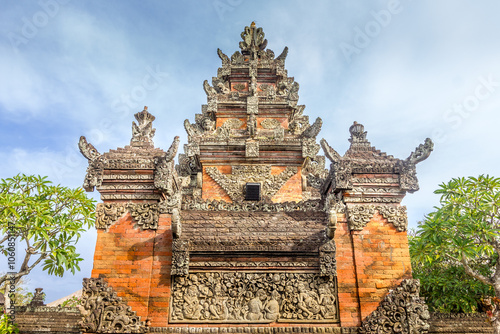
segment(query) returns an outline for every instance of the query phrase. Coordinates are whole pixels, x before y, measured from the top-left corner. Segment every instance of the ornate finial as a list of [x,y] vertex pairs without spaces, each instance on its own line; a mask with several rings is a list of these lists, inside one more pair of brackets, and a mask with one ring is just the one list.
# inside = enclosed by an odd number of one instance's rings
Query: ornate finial
[[148,108],[146,105],[142,111],[137,113],[134,116],[138,122],[138,126],[134,121],[132,124],[132,136],[131,143],[138,142],[152,143],[152,139],[154,136],[156,129],[152,128],[152,122],[156,119],[153,115],[148,112]]
[[252,55],[255,60],[257,52],[265,49],[267,45],[267,41],[264,37],[265,35],[262,28],[256,28],[255,22],[252,22],[249,28],[247,25],[244,30],[241,34],[243,41],[238,44],[241,49],[243,54],[248,54]]
[[364,131],[364,126],[354,121],[353,125],[349,128],[349,131],[351,135],[351,137],[348,141],[353,145],[358,144],[364,144],[366,145],[359,145],[362,146],[366,146],[367,143],[369,147],[369,145],[370,145],[366,138],[367,133],[368,132]]

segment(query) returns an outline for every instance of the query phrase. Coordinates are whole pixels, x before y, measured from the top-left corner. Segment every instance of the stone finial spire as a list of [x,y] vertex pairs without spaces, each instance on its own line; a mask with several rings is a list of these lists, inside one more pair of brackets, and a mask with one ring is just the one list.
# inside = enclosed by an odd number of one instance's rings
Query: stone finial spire
[[360,124],[355,121],[351,127],[349,129],[351,136],[349,140],[351,144],[351,148],[362,148],[371,147],[371,146],[370,142],[366,139],[367,133],[368,132],[364,131],[364,125]]
[[152,140],[154,136],[156,130],[152,126],[152,122],[156,119],[153,115],[148,112],[148,108],[146,105],[143,110],[144,111],[139,112],[134,115],[138,123],[138,126],[134,121],[132,124],[132,134],[131,145],[135,146],[134,143],[146,143],[153,144]]
[[241,34],[243,41],[238,44],[241,49],[243,55],[249,54],[255,56],[257,52],[265,49],[267,45],[267,39],[265,39],[265,35],[262,28],[257,28],[254,21],[252,22],[249,28],[247,25],[244,30]]

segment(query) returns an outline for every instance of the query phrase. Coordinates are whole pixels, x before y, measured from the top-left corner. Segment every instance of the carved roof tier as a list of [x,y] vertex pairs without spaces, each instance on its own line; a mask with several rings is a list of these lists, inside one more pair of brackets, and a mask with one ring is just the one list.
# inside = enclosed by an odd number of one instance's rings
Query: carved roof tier
[[237,252],[267,251],[306,252],[318,252],[320,246],[329,240],[325,233],[327,222],[326,214],[322,211],[310,212],[248,212],[214,211],[189,211],[183,210],[181,216],[183,232],[179,239],[189,241],[189,252],[220,252],[224,251]]
[[203,87],[207,95],[207,104],[202,106],[202,114],[195,114],[195,124],[186,119],[184,124],[188,135],[188,144],[185,148],[185,154],[180,156],[179,161],[180,165],[179,170],[182,176],[193,175],[202,170],[204,164],[227,163],[268,164],[286,166],[301,166],[306,158],[314,159],[320,148],[314,141],[322,126],[322,121],[319,117],[314,123],[310,125],[308,116],[303,114],[305,106],[298,104],[298,95],[299,85],[292,77],[288,77],[284,67],[288,50],[287,46],[277,58],[272,50],[266,49],[267,43],[263,30],[253,23],[246,27],[241,35],[243,41],[239,43],[240,51],[236,51],[230,58],[220,50],[217,51],[223,66],[217,70],[217,76],[212,78],[212,84],[205,80]]

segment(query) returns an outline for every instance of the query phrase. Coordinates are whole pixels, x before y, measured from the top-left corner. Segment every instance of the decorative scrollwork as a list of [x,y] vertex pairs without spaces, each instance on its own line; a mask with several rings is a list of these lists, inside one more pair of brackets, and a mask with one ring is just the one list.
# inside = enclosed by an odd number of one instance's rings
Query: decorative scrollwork
[[247,212],[254,212],[258,211],[267,212],[283,212],[302,211],[306,212],[311,211],[317,211],[322,210],[323,206],[321,201],[317,200],[313,200],[297,202],[269,203],[270,202],[242,202],[230,203],[223,201],[212,200],[204,201],[193,199],[184,199],[182,203],[182,209],[185,210],[210,211],[224,211]]
[[215,167],[207,167],[205,170],[210,177],[225,190],[229,197],[234,201],[240,201],[244,199],[244,184],[248,182],[258,182],[262,184],[262,199],[266,200],[270,200],[292,176],[296,174],[298,170],[296,167],[286,167],[286,169],[279,174],[275,175],[271,175],[271,165],[239,165],[237,166],[232,166],[232,174],[223,174]]
[[82,301],[82,305],[85,310],[81,324],[84,332],[89,333],[145,333],[146,329],[145,325],[131,308],[112,290],[102,278],[84,278],[83,282]]
[[398,205],[385,205],[363,204],[356,204],[347,206],[347,214],[349,226],[350,229],[359,231],[362,230],[371,219],[377,210],[388,222],[392,223],[399,232],[407,231],[407,220],[406,207]]
[[108,204],[100,203],[96,204],[96,214],[95,227],[98,229],[106,229],[110,227],[114,223],[125,213],[126,209],[126,204],[122,204],[106,203]]

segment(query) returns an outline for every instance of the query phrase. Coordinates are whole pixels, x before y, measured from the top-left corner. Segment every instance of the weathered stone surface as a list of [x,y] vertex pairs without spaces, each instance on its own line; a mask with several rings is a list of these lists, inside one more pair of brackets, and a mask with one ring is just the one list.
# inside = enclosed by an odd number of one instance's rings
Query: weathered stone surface
[[272,273],[253,273],[218,272],[214,273],[204,273],[190,274],[186,277],[176,277],[173,282],[173,293],[171,317],[171,322],[196,323],[213,323],[236,322],[253,323],[290,322],[338,322],[338,306],[336,281],[331,277],[322,277],[312,274]]

